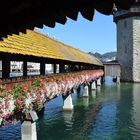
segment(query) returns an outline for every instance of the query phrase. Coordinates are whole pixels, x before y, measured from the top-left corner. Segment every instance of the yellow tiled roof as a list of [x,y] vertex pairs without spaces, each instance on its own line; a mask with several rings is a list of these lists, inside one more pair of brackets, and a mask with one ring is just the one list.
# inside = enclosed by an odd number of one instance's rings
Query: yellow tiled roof
[[90,64],[102,65],[101,61],[100,61],[95,57],[88,54],[80,50],[64,44],[49,37],[41,34],[37,32],[29,30],[27,30],[26,34],[22,33],[19,33],[19,35],[11,34],[13,35],[6,37],[8,38],[3,38],[3,41],[0,41],[0,52],[4,52],[16,54],[29,55],[38,57],[42,57],[56,59],[66,60],[76,62],[82,62]]

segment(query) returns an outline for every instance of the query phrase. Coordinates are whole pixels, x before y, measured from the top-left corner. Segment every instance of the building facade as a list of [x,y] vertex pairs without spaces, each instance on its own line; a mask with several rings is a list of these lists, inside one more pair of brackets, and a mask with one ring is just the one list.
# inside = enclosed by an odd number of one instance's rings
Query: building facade
[[136,0],[138,1],[128,10],[124,10],[118,9],[116,13],[115,11],[114,18],[114,22],[116,22],[117,28],[117,58],[119,63],[121,67],[121,79],[122,81],[135,82],[140,82],[140,0]]

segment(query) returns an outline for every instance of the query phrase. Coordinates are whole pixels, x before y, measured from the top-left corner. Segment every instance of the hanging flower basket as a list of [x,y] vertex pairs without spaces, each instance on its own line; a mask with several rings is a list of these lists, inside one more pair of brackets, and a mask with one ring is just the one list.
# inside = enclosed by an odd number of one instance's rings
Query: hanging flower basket
[[[35,110],[36,111],[40,111],[43,107],[46,101],[52,99],[57,96],[61,95],[65,95],[70,92],[73,88],[78,88],[79,84],[89,83],[89,82],[94,80],[101,76],[103,76],[103,71],[101,70],[87,70],[89,71],[84,71],[80,72],[63,74],[56,74],[49,76],[41,76],[37,78],[31,78],[25,81],[21,81],[19,82],[18,80],[10,83],[4,84],[4,82],[1,82],[0,87],[0,125],[5,125],[8,121],[11,122],[14,121],[15,123],[15,118],[10,116],[15,116],[15,115],[20,113],[23,119],[29,111]],[[11,120],[9,121],[9,117]]]

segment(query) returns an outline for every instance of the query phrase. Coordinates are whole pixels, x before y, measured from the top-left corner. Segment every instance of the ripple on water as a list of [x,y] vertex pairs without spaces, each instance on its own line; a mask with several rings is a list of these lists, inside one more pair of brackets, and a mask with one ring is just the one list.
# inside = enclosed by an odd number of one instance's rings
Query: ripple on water
[[[74,98],[74,112],[65,112],[62,110],[63,102],[62,97],[55,98],[54,100],[50,101],[45,105],[45,109],[43,113],[39,115],[39,119],[37,122],[37,128],[38,140],[140,140],[140,113],[139,108],[140,104],[139,100],[140,96],[139,97],[140,85],[135,86],[132,84],[121,84],[119,87],[114,84],[109,83],[108,85],[102,86],[100,91],[96,91],[96,95],[94,98],[90,97],[84,101],[83,98],[76,97],[75,93],[72,95]],[[20,139],[20,123],[15,126],[10,124],[7,129],[7,127],[0,128],[0,140],[16,140]]]
[[0,140],[20,140],[21,139],[20,132],[21,123],[19,122],[20,123],[15,124],[17,125],[9,124],[5,126],[0,128]]
[[140,122],[135,125],[134,124],[129,127],[131,131],[131,134],[134,139],[134,140],[138,139],[136,140],[140,140]]
[[117,110],[115,102],[111,102],[109,103],[105,101],[102,105],[101,110],[100,108],[99,112],[96,117],[95,123],[93,125],[93,129],[92,134],[95,138],[96,139],[109,139],[109,137],[111,137],[115,135],[117,131],[116,126],[116,116]]

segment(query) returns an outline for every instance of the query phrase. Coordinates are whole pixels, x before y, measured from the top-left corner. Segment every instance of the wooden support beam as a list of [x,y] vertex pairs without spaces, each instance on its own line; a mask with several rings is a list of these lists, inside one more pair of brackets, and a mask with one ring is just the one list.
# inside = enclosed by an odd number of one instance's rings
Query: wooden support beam
[[2,78],[5,79],[9,78],[10,76],[10,61],[9,57],[4,57],[2,60]]
[[73,73],[74,69],[74,64],[71,64],[71,70]]
[[79,71],[81,71],[81,65],[79,63],[78,67],[79,65]]
[[27,60],[24,60],[23,63],[23,77],[26,77],[27,75]]
[[68,72],[71,72],[71,65],[68,65]]
[[53,64],[53,72],[56,73],[56,64]]
[[64,73],[64,63],[60,63],[59,66],[59,71],[60,73]]
[[40,75],[45,75],[45,62],[43,60],[40,64]]

